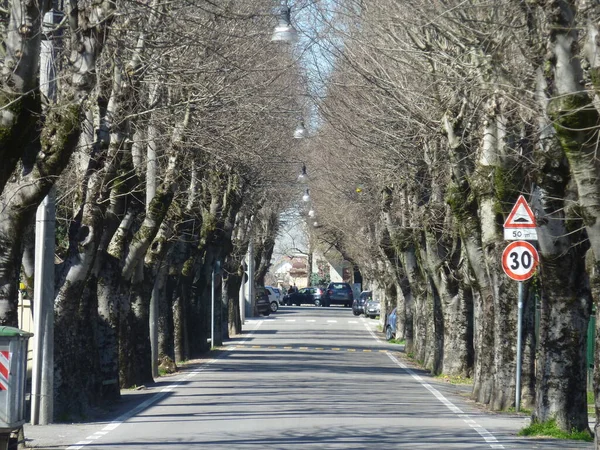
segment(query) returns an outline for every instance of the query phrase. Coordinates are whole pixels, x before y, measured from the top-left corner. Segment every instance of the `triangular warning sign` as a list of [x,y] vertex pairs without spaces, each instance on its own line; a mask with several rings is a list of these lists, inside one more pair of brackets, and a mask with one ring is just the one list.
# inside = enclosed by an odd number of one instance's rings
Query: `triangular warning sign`
[[533,213],[525,199],[522,194],[520,195],[504,224],[504,228],[535,228],[536,226],[535,219]]

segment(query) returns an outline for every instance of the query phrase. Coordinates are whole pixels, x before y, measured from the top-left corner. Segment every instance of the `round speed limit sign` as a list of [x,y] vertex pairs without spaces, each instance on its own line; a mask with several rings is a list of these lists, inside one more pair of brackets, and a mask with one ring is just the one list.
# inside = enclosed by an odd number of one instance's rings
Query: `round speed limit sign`
[[512,279],[518,281],[523,281],[532,277],[539,262],[539,258],[538,253],[534,246],[525,241],[514,241],[506,247],[502,255],[502,264],[504,272]]

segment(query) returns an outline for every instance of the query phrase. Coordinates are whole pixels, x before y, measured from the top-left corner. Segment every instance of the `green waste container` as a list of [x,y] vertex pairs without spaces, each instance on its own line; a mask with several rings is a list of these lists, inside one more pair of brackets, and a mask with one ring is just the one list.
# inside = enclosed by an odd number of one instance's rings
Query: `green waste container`
[[25,422],[25,404],[28,340],[34,334],[12,327],[0,326],[0,434],[7,434],[16,429],[20,428]]

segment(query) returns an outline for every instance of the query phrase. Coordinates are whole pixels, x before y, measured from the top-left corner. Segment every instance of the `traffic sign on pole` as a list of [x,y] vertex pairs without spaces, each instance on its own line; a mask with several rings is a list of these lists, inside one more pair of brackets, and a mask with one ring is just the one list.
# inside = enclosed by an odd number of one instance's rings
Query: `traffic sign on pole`
[[537,240],[537,236],[535,216],[524,197],[520,195],[507,218],[504,224],[504,236],[505,240]]
[[523,281],[532,277],[536,269],[539,262],[539,256],[537,251],[533,245],[525,241],[516,241],[509,244],[505,249],[502,255],[502,264],[504,272],[512,279],[518,281]]

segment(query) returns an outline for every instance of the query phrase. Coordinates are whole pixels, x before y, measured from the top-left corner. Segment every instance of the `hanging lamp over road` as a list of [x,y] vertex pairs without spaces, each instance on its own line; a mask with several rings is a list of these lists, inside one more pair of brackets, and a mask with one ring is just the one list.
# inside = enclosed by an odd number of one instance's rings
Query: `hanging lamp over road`
[[302,120],[297,127],[294,132],[294,138],[297,139],[301,139],[306,137],[306,129]]
[[297,32],[291,23],[291,8],[287,6],[287,0],[281,0],[280,5],[278,21],[271,38],[271,41],[290,43],[296,42],[298,38]]
[[304,202],[308,202],[310,200],[309,189],[306,189],[306,191],[302,198]]
[[308,181],[308,177],[305,164],[303,164],[301,173],[300,173],[298,177],[298,181],[301,183],[307,183]]

